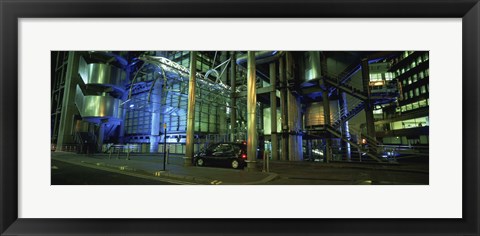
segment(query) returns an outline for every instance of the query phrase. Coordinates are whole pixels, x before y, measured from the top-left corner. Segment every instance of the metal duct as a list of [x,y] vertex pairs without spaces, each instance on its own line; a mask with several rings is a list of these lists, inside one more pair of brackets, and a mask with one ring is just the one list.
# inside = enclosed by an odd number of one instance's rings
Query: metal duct
[[92,63],[87,65],[87,78],[84,78],[85,84],[97,84],[104,85],[119,86],[123,87],[121,82],[126,78],[126,73],[122,69],[112,66],[106,64],[98,63]]
[[320,56],[320,52],[318,51],[311,51],[306,53],[305,64],[305,81],[308,81],[321,78],[321,71]]
[[119,111],[119,107],[121,100],[113,97],[107,96],[84,96],[84,105],[82,117],[94,117],[117,118],[121,118],[121,114]]
[[[261,51],[259,52],[255,52],[255,61],[257,65],[266,63],[274,61],[281,57],[284,53],[283,51]],[[245,64],[247,61],[247,54],[244,54],[244,55],[237,57],[236,63],[239,65]]]

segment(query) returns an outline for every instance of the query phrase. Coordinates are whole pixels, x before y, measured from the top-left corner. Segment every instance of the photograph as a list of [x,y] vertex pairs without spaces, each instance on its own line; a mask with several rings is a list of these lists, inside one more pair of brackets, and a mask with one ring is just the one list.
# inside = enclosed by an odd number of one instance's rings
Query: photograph
[[[225,0],[121,0],[0,0],[0,211],[0,236],[21,235],[207,235],[358,236],[362,235],[409,236],[415,235],[480,236],[479,180],[480,0],[374,0],[269,0],[247,1]],[[435,80],[430,85],[431,72]]]
[[280,51],[51,51],[51,122],[50,126],[51,162],[51,185],[429,185],[429,51]]

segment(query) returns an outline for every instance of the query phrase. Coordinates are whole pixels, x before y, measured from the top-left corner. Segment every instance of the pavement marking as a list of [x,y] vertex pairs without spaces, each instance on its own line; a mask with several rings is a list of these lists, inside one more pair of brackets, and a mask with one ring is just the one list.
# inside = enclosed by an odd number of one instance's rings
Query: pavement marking
[[210,183],[213,185],[218,185],[222,183],[222,181],[216,180],[215,180]]
[[125,169],[129,166],[120,166],[119,169],[122,170],[127,170]]
[[55,169],[59,169],[57,166],[53,166],[50,168]]

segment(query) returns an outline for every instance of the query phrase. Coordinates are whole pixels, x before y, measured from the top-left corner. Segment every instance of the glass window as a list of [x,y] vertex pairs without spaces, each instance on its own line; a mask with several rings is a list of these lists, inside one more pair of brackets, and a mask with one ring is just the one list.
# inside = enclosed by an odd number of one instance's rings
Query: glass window
[[417,74],[413,75],[413,82],[417,82],[418,78]]
[[422,61],[422,59],[420,55],[417,59],[417,65],[421,63]]
[[413,98],[414,97],[413,90],[410,90],[409,92],[410,98]]
[[425,94],[426,92],[426,87],[424,84],[421,88],[421,94]]
[[424,77],[424,71],[421,71],[419,74],[419,79],[423,79]]
[[419,104],[416,102],[412,104],[412,109],[418,109],[419,108]]
[[426,100],[423,100],[419,101],[419,106],[422,107],[426,107],[427,105],[427,101]]
[[408,84],[412,84],[412,78],[410,76],[408,79]]
[[429,69],[426,69],[425,72],[425,76],[429,76]]
[[416,61],[412,61],[411,66],[411,68],[414,68],[416,65]]
[[424,54],[423,57],[423,61],[425,61],[429,59],[429,53],[428,52]]
[[419,96],[420,95],[420,91],[419,88],[416,88],[415,91],[415,96]]
[[408,99],[408,93],[406,91],[404,94],[404,99]]
[[412,109],[412,104],[407,104],[406,107],[407,111],[413,110]]

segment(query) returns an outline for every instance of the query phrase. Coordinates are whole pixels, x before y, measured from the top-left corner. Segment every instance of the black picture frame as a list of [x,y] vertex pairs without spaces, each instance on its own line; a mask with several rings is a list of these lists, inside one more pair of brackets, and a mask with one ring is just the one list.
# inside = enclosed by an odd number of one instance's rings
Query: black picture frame
[[[390,0],[260,0],[255,1],[245,0],[148,0],[139,1],[129,0],[113,1],[65,0],[0,0],[1,33],[0,124],[0,171],[1,175],[0,194],[0,235],[98,235],[102,234],[121,235],[263,235],[437,235],[479,235],[479,180],[478,141],[479,57],[480,6],[477,0],[414,0],[410,1]],[[355,17],[373,17],[404,18],[408,17],[433,18],[462,18],[463,62],[462,106],[463,110],[463,143],[462,150],[463,170],[463,217],[459,219],[18,219],[18,165],[17,161],[18,151],[18,97],[18,28],[17,19],[22,18],[48,18],[94,17],[105,18],[144,17],[316,17],[350,18]]]

